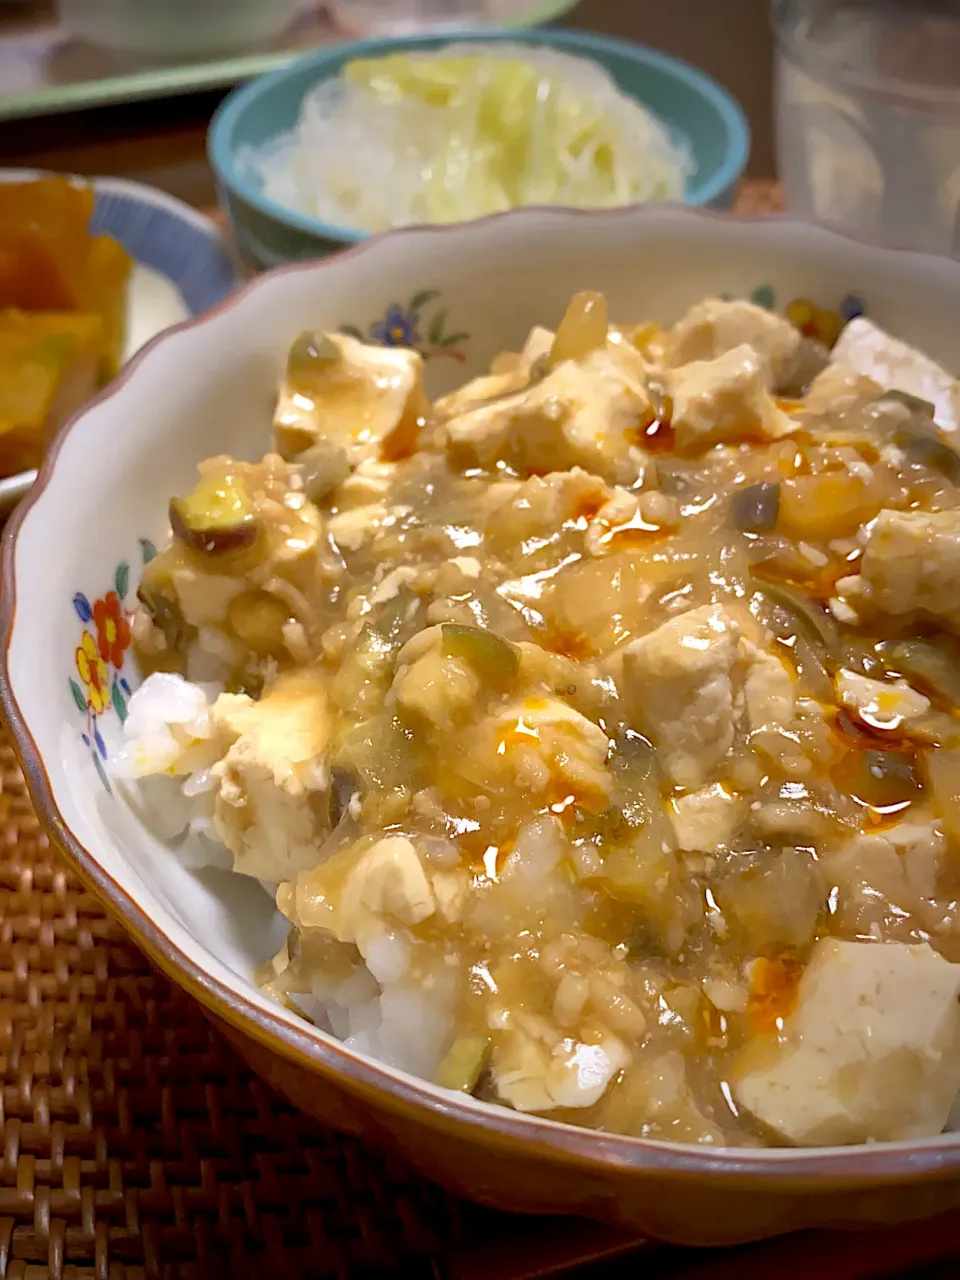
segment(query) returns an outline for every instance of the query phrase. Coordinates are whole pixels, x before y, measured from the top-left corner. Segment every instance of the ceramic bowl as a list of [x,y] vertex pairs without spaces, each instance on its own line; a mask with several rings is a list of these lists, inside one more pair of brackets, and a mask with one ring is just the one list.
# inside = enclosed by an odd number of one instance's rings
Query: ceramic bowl
[[[243,257],[255,268],[271,268],[286,262],[314,258],[367,238],[366,234],[296,213],[264,195],[261,184],[243,157],[249,151],[294,128],[304,95],[320,81],[338,75],[345,64],[359,57],[376,57],[396,52],[438,49],[454,39],[449,33],[407,38],[384,38],[325,48],[236,89],[217,110],[209,131],[208,154],[217,179],[220,197],[233,225],[235,240]],[[686,204],[728,208],[749,154],[749,129],[739,105],[716,82],[690,65],[636,43],[572,30],[518,31],[456,33],[456,43],[508,43],[550,48],[596,61],[610,73],[622,90],[652,110],[690,148],[695,167],[687,182]]]
[[783,309],[810,334],[835,332],[841,314],[862,311],[949,365],[958,358],[952,336],[960,309],[960,263],[869,247],[784,218],[741,218],[661,206],[600,213],[524,211],[444,230],[415,229],[384,236],[323,262],[289,267],[258,278],[213,311],[154,340],[99,399],[66,426],[5,535],[0,603],[0,672],[3,702],[34,800],[51,837],[154,961],[200,1000],[258,1072],[306,1110],[333,1126],[391,1148],[455,1192],[510,1209],[585,1214],[676,1242],[725,1243],[813,1225],[877,1223],[936,1213],[960,1204],[960,1132],[914,1143],[813,1150],[707,1149],[590,1132],[457,1096],[358,1054],[262,996],[253,982],[254,967],[277,949],[286,927],[257,883],[224,873],[191,874],[147,832],[111,788],[104,764],[138,678],[130,650],[114,643],[103,665],[96,656],[97,623],[131,610],[142,564],[165,537],[167,496],[190,487],[198,460],[221,451],[257,458],[268,448],[272,407],[287,348],[304,327],[349,328],[373,337],[398,332],[423,350],[434,394],[478,372],[502,348],[516,348],[534,322],[556,323],[571,293],[586,288],[606,291],[614,317],[672,320],[703,294],[746,296]]

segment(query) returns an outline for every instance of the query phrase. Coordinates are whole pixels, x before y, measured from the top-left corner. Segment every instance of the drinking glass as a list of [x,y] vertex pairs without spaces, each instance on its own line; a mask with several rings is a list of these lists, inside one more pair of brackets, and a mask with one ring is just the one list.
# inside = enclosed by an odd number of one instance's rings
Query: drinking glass
[[777,119],[779,167],[789,209],[894,243],[960,257],[960,4],[955,0],[774,0],[773,15],[777,37]]

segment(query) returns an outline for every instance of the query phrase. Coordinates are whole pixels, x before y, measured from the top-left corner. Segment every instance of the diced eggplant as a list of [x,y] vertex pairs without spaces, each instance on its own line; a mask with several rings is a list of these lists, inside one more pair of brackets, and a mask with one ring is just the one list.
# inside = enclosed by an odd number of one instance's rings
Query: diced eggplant
[[777,522],[780,504],[780,485],[776,483],[761,482],[739,490],[732,497],[730,507],[731,520],[735,528],[743,532],[764,533],[773,530]]
[[618,773],[629,775],[631,789],[642,790],[653,784],[656,764],[654,748],[648,739],[634,730],[626,730],[623,736],[617,740],[616,749],[610,765]]
[[236,476],[227,475],[201,481],[187,497],[172,499],[169,506],[169,517],[174,536],[191,551],[214,556],[249,549],[259,540],[262,528],[251,498],[244,485]]
[[169,652],[177,652],[183,644],[186,633],[186,624],[178,604],[174,599],[168,597],[158,590],[153,591],[142,581],[137,593],[137,597],[155,625],[163,634]]
[[893,388],[885,391],[879,398],[878,403],[894,402],[903,406],[919,418],[934,423],[935,406],[929,401],[902,390]]
[[830,354],[826,346],[817,340],[803,337],[798,344],[793,356],[782,369],[776,389],[777,396],[794,399],[802,398],[813,381],[829,364]]
[[402,586],[394,597],[380,605],[372,616],[371,622],[374,630],[387,641],[392,649],[399,649],[405,641],[418,629],[417,616],[419,601],[418,596],[406,586]]
[[960,487],[960,455],[936,436],[933,422],[931,417],[930,429],[926,432],[905,424],[896,429],[893,436],[894,442],[912,462],[942,474],[952,485]]
[[960,708],[960,654],[956,645],[946,638],[927,639],[909,638],[903,640],[886,643],[879,647],[884,664],[924,691],[953,706]]
[[470,663],[482,680],[495,686],[504,686],[515,678],[519,670],[519,652],[515,646],[495,633],[478,627],[446,622],[442,627],[442,639],[444,652],[447,656],[463,659]]
[[256,701],[262,694],[265,682],[263,675],[255,672],[243,671],[234,675],[225,682],[224,689],[226,693],[245,695]]
[[638,828],[649,822],[652,815],[661,808],[661,780],[659,775],[653,746],[644,736],[633,730],[628,730],[618,739],[609,764],[616,782],[616,790],[613,798],[619,828]]
[[366,791],[387,791],[409,784],[414,774],[417,761],[411,750],[411,741],[400,722],[385,712],[363,721],[347,732],[341,740],[336,764],[341,765],[357,776]]
[[841,640],[839,629],[833,617],[800,591],[787,585],[764,582],[756,582],[756,588],[774,606],[794,622],[814,649],[817,656],[828,669],[838,662]]
[[317,504],[322,502],[350,475],[350,468],[345,452],[340,446],[329,440],[320,440],[297,457],[296,461],[302,467],[303,489],[308,499]]
[[837,780],[848,793],[863,804],[880,811],[894,809],[917,799],[924,788],[912,759],[902,753],[877,750],[865,750],[848,756]]

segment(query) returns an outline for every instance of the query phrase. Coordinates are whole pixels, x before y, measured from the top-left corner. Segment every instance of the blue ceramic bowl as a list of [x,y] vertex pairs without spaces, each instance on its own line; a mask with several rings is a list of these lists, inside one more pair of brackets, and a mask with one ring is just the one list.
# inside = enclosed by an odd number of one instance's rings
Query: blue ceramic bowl
[[[366,238],[365,234],[292,211],[265,196],[258,181],[237,161],[245,148],[259,146],[294,127],[304,95],[323,79],[336,76],[347,61],[409,50],[433,50],[453,42],[449,33],[405,39],[377,39],[326,48],[238,88],[220,105],[211,125],[207,147],[222,201],[233,223],[237,245],[243,257],[257,269],[320,256]],[[693,157],[694,169],[688,180],[684,203],[724,208],[731,204],[735,186],[745,167],[749,150],[749,129],[739,104],[710,77],[683,62],[633,42],[566,30],[512,31],[457,33],[456,42],[483,43],[504,42],[551,48],[591,59],[605,67],[623,91],[644,104],[663,121],[676,138],[685,141]]]

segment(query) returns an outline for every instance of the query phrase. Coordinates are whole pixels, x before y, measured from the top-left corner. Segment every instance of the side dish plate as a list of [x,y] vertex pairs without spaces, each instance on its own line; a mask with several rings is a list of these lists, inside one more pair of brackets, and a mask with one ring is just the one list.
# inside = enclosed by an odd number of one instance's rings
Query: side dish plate
[[[129,359],[145,342],[172,325],[204,311],[225,299],[238,284],[238,273],[213,221],[184,203],[148,186],[117,178],[93,178],[96,201],[91,227],[92,232],[110,234],[136,259],[128,294],[128,324],[124,359]],[[19,501],[36,478],[36,471],[27,471],[0,479],[0,516],[4,516]],[[28,181],[41,175],[36,170],[0,170],[0,182]]]

